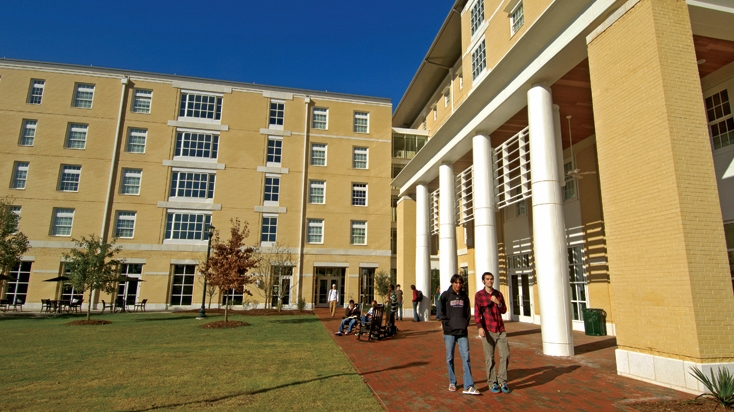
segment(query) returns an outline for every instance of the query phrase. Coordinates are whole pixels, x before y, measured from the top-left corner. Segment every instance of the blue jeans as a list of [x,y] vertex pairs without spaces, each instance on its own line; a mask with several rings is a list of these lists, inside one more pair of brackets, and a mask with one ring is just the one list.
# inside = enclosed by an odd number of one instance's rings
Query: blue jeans
[[420,320],[420,318],[418,310],[418,306],[420,302],[416,301],[412,302],[413,305],[414,319],[417,322],[421,321]]
[[454,352],[457,341],[459,347],[463,370],[463,386],[465,389],[474,385],[471,370],[469,349],[468,336],[462,336],[444,335],[444,339],[446,348],[446,358],[448,369],[450,383],[454,385],[457,383],[454,371]]
[[342,331],[344,327],[348,322],[348,328],[347,333],[350,333],[352,329],[356,323],[356,318],[344,318],[340,324],[338,331]]

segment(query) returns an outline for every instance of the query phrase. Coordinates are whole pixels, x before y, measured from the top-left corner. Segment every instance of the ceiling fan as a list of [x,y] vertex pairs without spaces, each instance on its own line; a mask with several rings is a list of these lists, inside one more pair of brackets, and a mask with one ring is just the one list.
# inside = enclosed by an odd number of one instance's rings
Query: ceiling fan
[[[583,172],[577,166],[572,170],[566,172],[566,176],[567,176],[579,179],[583,179],[583,175],[595,174],[595,171],[591,171]],[[570,148],[572,163],[575,167],[576,164],[574,156],[573,148],[573,144],[571,130],[571,121],[572,115],[567,115],[566,117],[568,121],[569,134]]]

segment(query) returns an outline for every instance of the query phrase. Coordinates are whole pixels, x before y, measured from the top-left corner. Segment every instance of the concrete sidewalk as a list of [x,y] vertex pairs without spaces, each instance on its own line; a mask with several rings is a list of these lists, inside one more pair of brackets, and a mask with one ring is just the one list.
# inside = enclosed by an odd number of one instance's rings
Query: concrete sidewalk
[[542,354],[540,326],[516,322],[506,323],[511,354],[508,375],[509,394],[492,394],[488,389],[481,341],[470,334],[470,346],[472,374],[480,396],[462,395],[462,367],[457,347],[455,358],[458,392],[449,392],[443,335],[438,321],[425,322],[397,321],[399,332],[396,337],[371,342],[359,341],[353,336],[334,336],[342,316],[331,318],[328,309],[316,309],[316,313],[326,328],[388,411],[432,410],[436,411],[473,410],[495,410],[634,411],[629,405],[636,401],[691,399],[692,395],[616,375],[615,357],[616,337],[593,337],[574,331],[575,357],[550,357]]

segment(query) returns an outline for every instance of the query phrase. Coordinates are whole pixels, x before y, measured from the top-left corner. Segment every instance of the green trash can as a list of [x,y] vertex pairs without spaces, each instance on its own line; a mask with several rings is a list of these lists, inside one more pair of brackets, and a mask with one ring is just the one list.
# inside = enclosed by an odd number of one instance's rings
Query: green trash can
[[591,336],[606,336],[606,312],[602,309],[587,308],[583,310],[585,334]]

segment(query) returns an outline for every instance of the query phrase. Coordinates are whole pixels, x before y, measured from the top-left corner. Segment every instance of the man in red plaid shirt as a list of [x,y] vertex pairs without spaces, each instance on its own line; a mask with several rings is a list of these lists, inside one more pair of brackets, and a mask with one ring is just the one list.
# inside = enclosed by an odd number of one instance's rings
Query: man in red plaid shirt
[[[509,348],[503,320],[501,316],[506,313],[507,309],[503,295],[500,291],[493,289],[494,275],[486,271],[482,276],[484,287],[475,294],[475,322],[478,329],[479,336],[483,338],[482,340],[488,384],[492,393],[509,393],[510,391],[507,385],[507,369],[509,358]],[[499,370],[495,376],[496,364],[494,359],[495,347],[499,347],[500,363]]]

